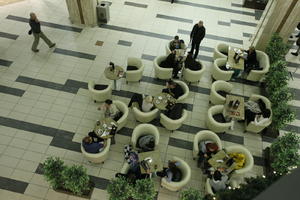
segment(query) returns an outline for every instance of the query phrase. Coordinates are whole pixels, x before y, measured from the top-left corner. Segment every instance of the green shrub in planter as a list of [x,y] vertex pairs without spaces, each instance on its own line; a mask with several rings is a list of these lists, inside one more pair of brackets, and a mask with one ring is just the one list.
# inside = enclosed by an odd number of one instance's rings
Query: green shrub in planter
[[274,170],[280,174],[287,174],[291,169],[292,168],[300,165],[300,156],[298,152],[300,145],[300,137],[294,133],[286,133],[285,135],[276,139],[272,144],[270,148],[270,152],[272,160],[271,166]]
[[283,87],[279,88],[276,90],[274,90],[270,93],[269,98],[269,99],[272,103],[272,107],[274,107],[274,108],[280,105],[281,104],[286,104],[293,99],[294,95],[293,95],[287,85]]
[[284,60],[286,54],[288,50],[289,49],[287,44],[284,43],[282,38],[280,37],[278,33],[274,33],[271,38],[266,48],[266,52],[268,55],[270,59],[270,63],[272,64],[279,60]]
[[272,106],[272,114],[273,112],[271,128],[277,130],[279,130],[285,127],[286,125],[287,124],[291,122],[295,119],[295,114],[291,109],[287,102],[283,102],[275,106]]
[[110,183],[107,188],[107,191],[110,196],[109,199],[112,200],[127,200],[131,197],[132,193],[132,185],[128,183],[128,181],[123,177],[118,178],[112,179]]
[[68,190],[69,190],[75,194],[80,195],[85,191],[89,189],[89,182],[90,180],[88,175],[87,174],[86,170],[83,166],[73,165],[73,166],[65,168],[62,173],[62,176],[64,180],[64,188]]
[[49,182],[53,189],[56,189],[63,186],[64,182],[64,180],[62,176],[62,173],[66,167],[64,166],[64,162],[57,157],[53,158],[54,157],[50,157],[46,159],[42,165],[43,165],[43,174],[47,181]]
[[155,198],[156,194],[156,193],[152,179],[140,179],[142,180],[137,180],[134,186],[133,185],[133,189],[132,198],[135,200],[152,200]]
[[202,200],[204,199],[200,191],[196,189],[192,188],[188,188],[188,189],[181,191],[180,194],[179,199],[182,200]]

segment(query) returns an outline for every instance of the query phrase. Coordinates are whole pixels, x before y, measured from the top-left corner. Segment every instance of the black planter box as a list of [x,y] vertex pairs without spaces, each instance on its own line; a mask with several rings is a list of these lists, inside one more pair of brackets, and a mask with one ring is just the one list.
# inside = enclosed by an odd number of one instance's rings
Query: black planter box
[[260,10],[264,10],[267,4],[268,3],[261,0],[244,0],[244,2],[243,7],[248,8],[250,8]]

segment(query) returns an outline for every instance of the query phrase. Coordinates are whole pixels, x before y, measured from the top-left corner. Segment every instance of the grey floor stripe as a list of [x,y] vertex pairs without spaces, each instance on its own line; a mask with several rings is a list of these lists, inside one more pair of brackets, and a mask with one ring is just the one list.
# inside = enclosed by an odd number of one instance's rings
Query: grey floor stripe
[[109,4],[110,7],[112,4],[112,2],[108,1],[100,1],[108,4]]
[[165,15],[159,14],[157,14],[156,17],[159,18],[169,20],[180,22],[188,23],[192,24],[193,22],[193,20],[184,18],[177,17]]
[[142,54],[141,58],[146,60],[153,61],[154,60],[156,56],[154,56],[146,54]]
[[255,27],[258,25],[255,23],[247,22],[239,20],[231,20],[232,25],[233,24],[237,24],[247,26]]
[[29,184],[25,182],[8,178],[4,177],[0,177],[0,189],[7,190],[13,192],[24,194],[24,193],[26,189]]
[[[82,28],[72,27],[73,26],[62,25],[54,23],[41,21],[41,25],[43,26],[47,26],[53,28],[69,31],[78,32],[79,34],[82,30]],[[29,18],[27,18],[11,15],[9,15],[5,18],[7,19],[14,20],[16,21],[28,23]]]
[[255,10],[255,20],[260,20],[261,16],[262,16],[263,12],[262,10]]
[[189,150],[193,150],[193,144],[192,142],[179,139],[170,137],[169,140],[168,145],[180,148]]
[[2,66],[9,67],[13,62],[8,60],[0,59],[0,66]]
[[91,60],[95,60],[96,56],[96,55],[89,54],[75,51],[64,49],[59,48],[55,48],[54,53],[57,53],[70,56],[86,59]]
[[265,161],[263,157],[259,157],[254,155],[253,154],[254,164],[260,166],[265,166]]
[[218,21],[218,25],[229,26],[231,25],[230,22]]
[[5,86],[1,85],[0,86],[0,93],[3,93],[12,95],[22,97],[25,92],[25,90],[23,90],[15,88]]
[[132,44],[132,42],[121,40],[119,40],[118,43],[120,45],[127,46],[131,46]]
[[[243,44],[243,40],[240,40],[232,38],[224,37],[210,34],[206,34],[204,40],[205,38],[215,40],[228,42],[240,44]],[[190,31],[181,29],[178,29],[177,33],[188,35],[190,35]]]
[[125,5],[137,7],[142,8],[147,8],[148,6],[149,5],[137,3],[125,1],[124,4]]
[[292,106],[291,105],[291,109],[296,113],[296,119],[299,120],[300,120],[300,107]]
[[145,31],[138,30],[134,29],[127,28],[118,26],[105,24],[101,24],[100,27],[101,28],[103,28],[118,31],[130,33],[135,34],[142,35],[146,36],[151,37],[162,39],[169,40],[173,39],[173,37],[168,35],[161,34]]
[[[89,175],[90,179],[90,180],[94,182],[95,184],[95,188],[105,190],[107,187],[110,181],[110,180],[103,178]],[[43,165],[40,163],[35,171],[36,175],[37,174],[43,175]]]
[[6,38],[9,39],[15,40],[20,36],[13,34],[3,32],[0,31],[0,37]]
[[251,37],[252,35],[253,34],[247,33],[243,33],[243,37]]
[[[177,0],[173,3],[178,4],[185,5],[189,6],[202,8],[209,9],[217,11],[220,11],[232,13],[246,15],[250,16],[254,16],[256,15],[252,12],[249,12],[245,11],[237,10],[226,8],[214,6],[202,4],[189,2],[185,1]],[[161,1],[170,2],[170,0],[159,0]]]
[[300,134],[300,127],[293,125],[286,125],[286,127],[281,130],[283,130],[291,132],[294,132]]
[[231,2],[231,6],[234,7],[239,7],[240,8],[244,6],[242,4],[232,3]]
[[264,142],[273,143],[274,140],[276,140],[276,138],[273,138],[262,135],[262,141]]

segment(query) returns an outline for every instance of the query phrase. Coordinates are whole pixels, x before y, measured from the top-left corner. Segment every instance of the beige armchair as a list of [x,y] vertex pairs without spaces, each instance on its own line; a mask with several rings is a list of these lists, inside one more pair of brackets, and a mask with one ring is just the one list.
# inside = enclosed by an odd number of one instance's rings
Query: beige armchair
[[156,108],[148,112],[144,112],[140,110],[140,109],[136,107],[132,107],[133,114],[136,120],[143,123],[147,123],[152,121],[153,120],[158,117],[159,113],[159,110]]
[[206,67],[200,60],[198,61],[196,61],[200,63],[202,68],[201,69],[196,71],[188,69],[189,68],[183,68],[183,79],[190,83],[200,81],[205,71]]
[[[170,46],[171,41],[168,41],[166,44],[166,48],[165,46],[166,51],[166,55],[169,55],[171,53]],[[186,49],[187,48],[185,44],[184,43],[183,49]]]
[[[205,194],[211,195],[215,195],[215,194],[212,189],[210,182],[210,178],[206,178],[205,187]],[[231,180],[230,178],[229,183],[229,185],[233,188],[237,188],[238,186],[237,182],[235,181],[237,180]]]
[[128,161],[125,161],[121,169],[120,173],[125,174],[127,174],[130,168],[130,165],[126,162]]
[[260,125],[256,125],[253,121],[248,124],[247,123],[245,120],[245,127],[246,125],[245,131],[253,132],[254,133],[258,133],[260,132],[267,127],[272,123],[272,115],[271,102],[266,97],[259,95],[252,94],[249,100],[257,102],[260,98],[265,104],[267,109],[268,108],[271,112],[271,116],[270,114],[269,120],[264,123]]
[[93,81],[89,81],[88,84],[88,89],[91,95],[91,96],[95,103],[98,102],[103,102],[107,99],[110,99],[111,98],[112,88],[110,84],[109,85],[108,84],[106,88],[102,90],[98,90],[94,89],[95,85],[95,82]]
[[167,116],[162,113],[160,115],[160,123],[168,130],[172,131],[172,132],[177,129],[181,127],[184,122],[187,118],[187,114],[188,115],[186,110],[183,110],[182,117],[176,120],[171,119],[167,117]]
[[179,158],[174,156],[173,159],[174,160],[179,162],[180,164],[178,167],[182,173],[182,177],[181,181],[177,182],[167,182],[166,178],[162,178],[161,182],[161,186],[171,191],[178,191],[183,187],[186,185],[187,185],[191,178],[191,169],[189,165],[183,160]]
[[234,72],[233,70],[229,70],[227,71],[220,69],[220,66],[225,66],[227,61],[227,59],[225,58],[219,58],[215,60],[213,64],[212,75],[212,77],[216,80],[220,80],[229,81],[231,78]]
[[266,73],[268,73],[270,66],[269,59],[268,55],[264,52],[257,50],[256,51],[256,55],[258,63],[259,61],[259,66],[264,69],[260,70],[251,70],[248,75],[246,79],[252,81],[262,81],[263,78]]
[[163,68],[159,66],[161,62],[167,58],[167,56],[159,56],[155,58],[153,62],[154,64],[155,77],[160,79],[167,80],[172,78],[173,68]]
[[135,147],[136,149],[137,140],[138,142],[139,137],[146,135],[153,135],[155,139],[155,149],[158,146],[159,142],[159,132],[157,128],[154,125],[150,124],[140,124],[134,128],[131,138],[131,143],[134,149]]
[[144,67],[143,63],[141,59],[132,57],[128,57],[127,62],[127,66],[135,66],[139,69],[135,70],[132,70],[126,71],[126,82],[135,82],[140,81],[143,75]]
[[194,138],[193,147],[193,157],[194,159],[198,157],[199,151],[199,143],[202,141],[210,141],[215,142],[218,146],[219,149],[222,149],[222,144],[220,139],[218,135],[211,131],[207,130],[204,130],[197,133]]
[[176,82],[183,90],[184,94],[182,96],[178,97],[177,101],[175,102],[179,103],[183,103],[185,99],[189,96],[189,88],[185,82],[177,80],[174,80],[174,82]]
[[84,148],[81,143],[81,151],[84,156],[89,162],[96,163],[105,163],[103,162],[107,159],[111,143],[111,139],[110,138],[106,140],[106,144],[104,145],[106,145],[102,151],[98,153],[90,153],[86,152]]
[[118,125],[117,130],[118,131],[126,125],[128,117],[129,111],[129,110],[126,104],[118,100],[114,100],[113,102],[116,106],[123,114],[121,118],[117,121]]
[[251,171],[254,165],[254,160],[252,155],[249,150],[244,147],[245,146],[237,145],[233,145],[225,148],[225,150],[228,154],[231,153],[240,153],[245,155],[245,164],[243,168],[236,170],[233,171],[231,177],[232,178],[236,177],[237,176],[241,176],[250,171]]
[[211,103],[216,105],[221,104],[225,105],[226,98],[217,92],[219,91],[223,91],[227,93],[230,93],[233,87],[233,85],[227,82],[222,80],[218,80],[218,81],[213,82],[211,87],[210,94],[210,101]]
[[208,116],[206,120],[206,124],[209,129],[214,132],[219,133],[223,133],[231,127],[232,123],[232,121],[228,122],[224,122],[224,123],[216,121],[213,116],[217,114],[221,114],[223,113],[224,105],[217,105],[210,107],[208,110]]
[[[225,58],[227,59],[228,52],[229,46],[229,45],[223,43],[219,43],[221,44],[218,44],[216,48],[214,50],[213,56],[213,60],[215,60],[219,58]],[[227,55],[223,54],[226,53]]]

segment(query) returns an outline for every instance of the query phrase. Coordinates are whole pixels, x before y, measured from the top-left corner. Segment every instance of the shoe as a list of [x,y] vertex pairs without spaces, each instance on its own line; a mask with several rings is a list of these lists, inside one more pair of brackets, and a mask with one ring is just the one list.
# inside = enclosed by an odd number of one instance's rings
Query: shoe
[[294,37],[292,35],[288,38],[292,39]]
[[49,48],[53,48],[56,44],[57,43],[53,43],[53,44],[49,46]]
[[39,52],[39,49],[35,49],[37,50],[31,50],[36,53]]
[[294,37],[299,38],[300,36],[300,34],[299,34]]
[[293,54],[291,55],[298,56],[298,53],[292,52],[294,53],[290,53]]

